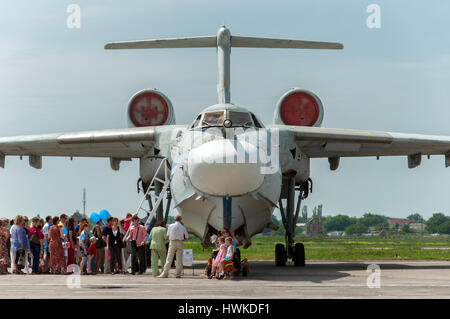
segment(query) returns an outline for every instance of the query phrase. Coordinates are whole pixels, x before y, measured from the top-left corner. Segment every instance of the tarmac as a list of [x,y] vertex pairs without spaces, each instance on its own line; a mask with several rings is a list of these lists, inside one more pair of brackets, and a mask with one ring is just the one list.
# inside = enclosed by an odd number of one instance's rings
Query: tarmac
[[[104,299],[118,298],[122,299],[131,298],[196,299],[215,299],[230,298],[234,299],[271,298],[345,299],[350,298],[418,298],[422,299],[435,298],[450,298],[450,261],[350,261],[346,262],[328,261],[307,261],[306,267],[295,267],[289,264],[284,267],[276,267],[272,261],[250,261],[250,272],[247,277],[240,276],[224,280],[208,279],[203,273],[204,262],[195,262],[194,268],[185,267],[183,278],[174,278],[175,269],[171,270],[169,278],[154,278],[149,268],[144,275],[101,275],[87,276],[61,275],[0,275],[0,298],[5,299],[77,298],[86,299],[97,298]],[[370,264],[379,265],[379,271],[375,265],[374,271],[367,270]]]

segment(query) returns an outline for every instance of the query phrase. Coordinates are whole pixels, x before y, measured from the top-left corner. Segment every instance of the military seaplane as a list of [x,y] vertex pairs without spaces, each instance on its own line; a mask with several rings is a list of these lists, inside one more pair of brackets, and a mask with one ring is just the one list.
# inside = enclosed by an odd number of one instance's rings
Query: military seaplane
[[[238,243],[245,248],[251,245],[251,238],[271,225],[271,217],[275,208],[280,209],[287,242],[275,246],[275,264],[281,266],[291,259],[295,266],[305,266],[304,245],[294,242],[294,233],[302,200],[306,199],[311,190],[310,161],[315,158],[328,158],[330,170],[337,170],[341,157],[406,156],[409,169],[420,165],[422,156],[443,155],[446,167],[450,166],[450,137],[321,127],[325,110],[319,97],[305,88],[292,88],[281,96],[274,106],[273,123],[265,125],[257,116],[256,111],[231,102],[230,87],[230,60],[231,48],[268,48],[341,50],[344,46],[339,43],[235,36],[223,25],[214,36],[187,37],[117,42],[105,44],[105,50],[134,49],[196,48],[211,47],[217,50],[217,103],[202,110],[190,123],[177,125],[174,108],[169,98],[158,89],[144,89],[131,96],[126,111],[129,128],[61,133],[0,138],[0,166],[4,168],[6,156],[28,156],[30,167],[41,169],[43,156],[92,157],[109,158],[112,170],[119,170],[121,161],[140,159],[140,181],[145,195],[137,211],[144,209],[152,218],[147,219],[149,229],[150,220],[167,219],[173,201],[176,209],[182,214],[184,223],[189,232],[199,237],[205,247],[211,245],[211,237],[224,227],[235,233]],[[143,201],[148,199],[149,209],[143,208]]]

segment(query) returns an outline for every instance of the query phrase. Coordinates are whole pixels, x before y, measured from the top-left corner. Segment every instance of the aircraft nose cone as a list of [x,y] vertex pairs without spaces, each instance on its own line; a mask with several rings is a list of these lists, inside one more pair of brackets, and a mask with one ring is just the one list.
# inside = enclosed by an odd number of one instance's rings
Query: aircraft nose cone
[[218,196],[231,196],[242,195],[257,190],[262,184],[265,176],[261,172],[261,165],[258,160],[258,149],[253,145],[244,141],[237,141],[235,145],[231,140],[219,140],[211,141],[191,150],[188,157],[188,172],[191,182],[196,189],[203,193]]

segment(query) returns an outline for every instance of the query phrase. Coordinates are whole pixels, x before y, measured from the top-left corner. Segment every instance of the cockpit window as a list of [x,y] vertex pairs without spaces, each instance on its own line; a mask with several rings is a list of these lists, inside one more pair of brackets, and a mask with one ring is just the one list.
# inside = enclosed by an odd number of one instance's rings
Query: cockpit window
[[243,128],[255,127],[259,128],[263,127],[253,114],[248,112],[242,112],[226,110],[221,111],[207,112],[198,116],[193,123],[191,127],[192,128],[200,127],[205,128],[213,126],[215,127],[224,125],[225,120],[229,120],[231,123],[231,127],[245,127]]
[[263,128],[263,126],[252,112],[251,114],[252,118],[254,123],[257,128]]
[[245,112],[240,112],[230,111],[228,117],[228,119],[232,122],[232,126],[249,126],[254,127],[253,122],[251,117],[249,113]]
[[198,126],[202,115],[201,113],[200,115],[198,115],[191,127],[192,128],[194,128]]
[[223,125],[224,119],[224,111],[216,111],[218,112],[213,112],[205,113],[202,121],[202,125],[211,126]]

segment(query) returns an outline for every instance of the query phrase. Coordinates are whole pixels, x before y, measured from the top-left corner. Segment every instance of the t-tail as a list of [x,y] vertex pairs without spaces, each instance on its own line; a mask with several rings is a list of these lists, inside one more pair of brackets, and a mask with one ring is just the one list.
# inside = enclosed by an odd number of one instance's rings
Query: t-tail
[[230,61],[231,47],[264,48],[308,49],[331,49],[338,50],[343,49],[342,43],[328,42],[306,41],[299,40],[279,39],[251,37],[231,36],[230,30],[223,26],[218,31],[216,36],[208,36],[144,40],[130,41],[107,43],[104,48],[107,49],[146,49],[169,48],[190,48],[213,47],[217,48],[217,71],[218,79],[217,83],[218,99],[218,103],[230,103]]

